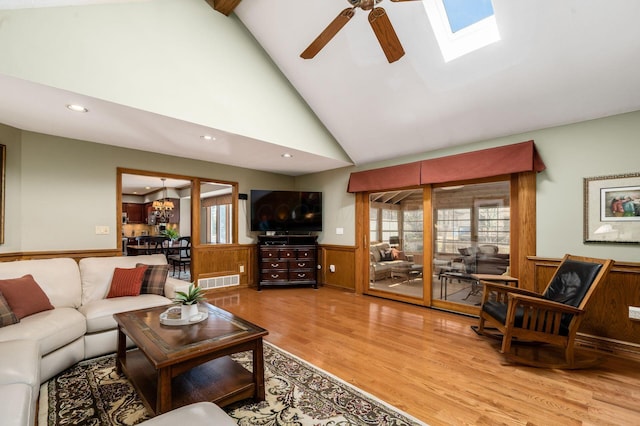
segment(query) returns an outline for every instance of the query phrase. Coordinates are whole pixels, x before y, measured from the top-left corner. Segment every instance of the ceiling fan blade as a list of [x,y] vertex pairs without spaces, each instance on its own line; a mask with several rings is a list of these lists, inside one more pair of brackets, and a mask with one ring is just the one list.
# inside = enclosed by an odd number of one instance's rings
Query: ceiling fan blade
[[227,16],[231,13],[240,2],[242,0],[206,0],[207,3],[217,11]]
[[320,51],[355,14],[354,8],[347,8],[340,12],[340,13],[306,49],[302,52],[300,56],[305,59],[312,59]]
[[375,7],[369,14],[368,19],[373,30],[387,58],[389,63],[393,63],[402,57],[405,53],[392,25],[384,9],[380,7]]

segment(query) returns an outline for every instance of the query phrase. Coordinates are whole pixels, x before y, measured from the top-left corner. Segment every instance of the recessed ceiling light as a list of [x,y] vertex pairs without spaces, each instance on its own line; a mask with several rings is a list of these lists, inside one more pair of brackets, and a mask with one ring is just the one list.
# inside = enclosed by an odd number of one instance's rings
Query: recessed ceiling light
[[202,135],[201,138],[205,140],[211,141],[216,140],[216,138],[210,135]]
[[284,158],[292,158],[293,156],[293,155],[289,153],[285,153],[281,155]]
[[84,113],[88,112],[88,109],[85,107],[81,105],[75,104],[69,104],[65,106],[70,110],[76,112],[80,112]]
[[145,186],[146,191],[147,190],[151,189],[151,187],[149,186]]

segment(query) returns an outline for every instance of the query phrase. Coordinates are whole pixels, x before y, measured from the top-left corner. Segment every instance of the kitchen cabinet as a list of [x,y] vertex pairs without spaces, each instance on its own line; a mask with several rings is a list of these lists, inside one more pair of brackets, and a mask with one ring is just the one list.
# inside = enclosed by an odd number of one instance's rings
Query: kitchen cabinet
[[144,223],[145,221],[144,208],[144,204],[132,203],[122,203],[122,212],[126,214],[127,219],[127,223]]

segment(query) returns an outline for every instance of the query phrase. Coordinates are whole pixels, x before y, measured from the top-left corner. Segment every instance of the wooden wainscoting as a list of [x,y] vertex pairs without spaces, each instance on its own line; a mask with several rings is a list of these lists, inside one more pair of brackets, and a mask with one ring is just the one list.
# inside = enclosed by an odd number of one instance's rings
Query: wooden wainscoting
[[86,250],[48,251],[24,252],[4,253],[0,254],[0,262],[23,260],[59,258],[72,258],[78,262],[80,259],[90,257],[103,257],[122,256],[122,251],[115,249],[106,249],[104,250]]
[[[222,244],[218,245],[202,245],[192,249],[192,265],[193,281],[204,278],[208,278],[238,274],[240,277],[240,287],[256,286],[255,277],[255,273],[257,266],[256,246],[253,244]],[[244,272],[241,272],[241,267],[244,267]]]
[[[318,264],[322,266],[318,273],[318,279],[319,283],[329,286],[342,288],[355,291],[355,286],[356,278],[355,274],[356,262],[356,248],[352,246],[324,245],[318,246]],[[335,265],[335,272],[330,272],[330,265]]]
[[[600,284],[593,296],[579,330],[579,338],[580,344],[611,353],[636,357],[640,358],[640,321],[628,319],[628,306],[640,306],[640,263],[616,262],[604,282]],[[533,264],[535,290],[539,292],[543,291],[551,278],[561,259],[554,259],[535,257],[531,257],[527,260]]]

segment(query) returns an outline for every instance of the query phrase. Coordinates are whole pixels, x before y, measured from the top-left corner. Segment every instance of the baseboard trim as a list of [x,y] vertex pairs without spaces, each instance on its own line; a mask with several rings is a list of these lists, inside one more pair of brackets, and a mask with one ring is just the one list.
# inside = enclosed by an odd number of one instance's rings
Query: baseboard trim
[[611,355],[617,356],[630,359],[637,361],[640,361],[640,344],[631,343],[608,338],[585,334],[578,333],[576,340],[576,345],[583,348],[593,350]]

